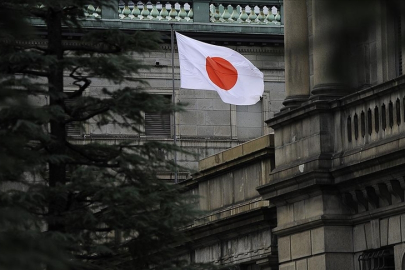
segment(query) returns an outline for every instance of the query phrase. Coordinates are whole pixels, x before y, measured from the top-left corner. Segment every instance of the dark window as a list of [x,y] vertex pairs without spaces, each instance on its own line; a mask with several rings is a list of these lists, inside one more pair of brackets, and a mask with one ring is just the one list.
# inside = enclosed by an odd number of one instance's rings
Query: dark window
[[[145,135],[148,136],[166,137],[170,137],[171,135],[171,120],[170,113],[150,112],[145,112]],[[167,102],[171,103],[171,96],[167,95],[168,96],[164,96],[167,100]]]
[[393,110],[393,104],[391,100],[389,103],[388,113],[389,111],[389,125],[392,129],[394,123]]
[[[77,121],[73,121],[66,124],[65,129],[66,127],[66,135],[69,136],[78,136],[82,135],[82,131],[81,122]],[[73,106],[73,104],[75,101],[74,97],[73,99],[71,99],[68,98],[64,100],[66,106],[69,107]],[[66,92],[67,94],[71,93],[70,94],[73,92]]]
[[367,124],[369,136],[370,135],[372,134],[372,113],[371,109],[368,109]]
[[379,118],[379,110],[377,106],[376,106],[374,110],[375,126],[375,130],[378,134],[380,125]]
[[381,122],[382,124],[382,128],[385,132],[386,126],[386,107],[384,103],[381,108],[381,114],[382,120],[381,118],[382,122]]
[[351,142],[352,140],[352,135],[351,120],[351,116],[349,116],[347,120],[347,129],[348,141]]
[[399,98],[397,98],[396,103],[396,115],[397,125],[399,126],[401,122],[401,111],[400,102]]
[[361,254],[358,259],[359,267],[360,270],[362,270],[386,269],[386,270],[390,269],[394,270],[395,268],[393,247],[383,249],[366,251]]
[[356,113],[354,116],[354,128],[355,138],[357,141],[359,134],[358,119],[358,117]]
[[363,111],[361,113],[361,134],[364,139],[365,136],[365,115]]
[[405,96],[403,99],[403,117],[405,123]]

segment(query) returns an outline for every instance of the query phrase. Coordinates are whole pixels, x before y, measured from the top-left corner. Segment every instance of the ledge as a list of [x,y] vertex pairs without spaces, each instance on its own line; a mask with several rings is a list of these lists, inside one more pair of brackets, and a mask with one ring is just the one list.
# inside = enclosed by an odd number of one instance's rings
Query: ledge
[[218,171],[231,168],[236,166],[242,163],[259,157],[266,156],[274,152],[274,134],[270,134],[261,137],[257,139],[244,143],[232,148],[214,155],[201,160],[199,163],[199,172],[195,178],[200,178],[206,175],[212,174],[214,171]]

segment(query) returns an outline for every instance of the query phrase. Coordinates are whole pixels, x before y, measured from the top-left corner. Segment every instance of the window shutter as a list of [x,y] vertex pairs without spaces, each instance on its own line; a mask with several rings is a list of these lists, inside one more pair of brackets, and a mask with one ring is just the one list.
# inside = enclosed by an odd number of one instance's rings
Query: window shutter
[[[66,131],[66,135],[69,136],[80,136],[82,135],[81,128],[81,124],[82,123],[73,121],[65,125]],[[74,99],[65,99],[65,101],[64,101],[66,105],[69,105],[74,102]]]
[[167,114],[155,113],[145,113],[145,135],[148,136],[169,137],[170,137],[171,133],[170,116],[170,114],[166,113]]

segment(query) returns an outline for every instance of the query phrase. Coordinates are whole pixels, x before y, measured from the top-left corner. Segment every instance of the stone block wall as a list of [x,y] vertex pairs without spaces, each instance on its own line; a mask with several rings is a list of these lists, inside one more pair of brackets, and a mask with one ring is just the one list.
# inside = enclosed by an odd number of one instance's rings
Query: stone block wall
[[277,247],[276,240],[271,230],[275,225],[276,212],[274,208],[266,201],[262,199],[256,190],[256,187],[266,182],[267,176],[274,165],[273,135],[266,135],[254,140],[247,142],[204,159],[199,162],[199,171],[190,179],[181,183],[186,189],[189,194],[198,195],[199,199],[198,207],[207,213],[187,228],[191,240],[187,248],[182,255],[197,263],[211,263],[233,267],[244,268],[248,265],[257,269],[276,269],[271,267],[277,267]]
[[[282,47],[260,46],[228,46],[243,55],[264,73],[265,92],[261,101],[254,105],[248,106],[237,106],[224,103],[215,91],[211,91],[180,89],[178,55],[176,50],[174,57],[174,75],[175,97],[176,102],[185,104],[185,111],[176,114],[176,132],[178,144],[196,155],[194,156],[180,154],[177,158],[178,163],[190,172],[197,170],[199,160],[242,143],[272,132],[263,121],[272,117],[280,110],[285,95],[284,86],[284,60]],[[172,96],[173,91],[172,86],[171,45],[162,45],[161,50],[132,55],[134,59],[141,61],[151,69],[141,70],[139,77],[148,83],[145,87],[146,91],[156,94]],[[119,137],[133,138],[139,136],[130,129],[125,129],[111,124],[98,128],[94,121],[89,121],[82,132],[87,137],[99,137],[115,139]],[[85,95],[102,95],[101,88],[112,90],[125,86],[136,87],[134,83],[116,85],[112,82],[95,78]],[[166,138],[149,138],[141,136],[140,140],[159,140],[171,143],[175,129],[171,126],[171,136]],[[69,78],[66,78],[67,90],[72,82]],[[174,157],[167,156],[170,160]],[[173,116],[170,121],[173,123]]]

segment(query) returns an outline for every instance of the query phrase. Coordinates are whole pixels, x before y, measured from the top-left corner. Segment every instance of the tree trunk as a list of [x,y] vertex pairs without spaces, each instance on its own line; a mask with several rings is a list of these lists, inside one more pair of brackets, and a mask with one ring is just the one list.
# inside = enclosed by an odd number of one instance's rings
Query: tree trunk
[[[49,66],[49,75],[48,79],[50,96],[50,106],[61,106],[63,109],[63,90],[64,86],[63,79],[63,66],[62,62],[63,58],[62,41],[62,24],[61,26],[62,10],[59,8],[54,8],[50,7],[48,11],[46,22],[48,30],[48,46],[49,54],[54,57],[57,61],[53,64]],[[66,148],[65,143],[66,131],[63,117],[62,119],[50,120],[50,130],[52,138],[52,142],[49,147],[51,154],[60,156],[65,154]],[[49,186],[52,188],[66,183],[66,165],[64,162],[56,161],[49,161]],[[50,200],[49,213],[52,218],[49,223],[48,226],[49,231],[63,231],[63,226],[58,220],[54,218],[64,210],[64,202],[59,195]]]

